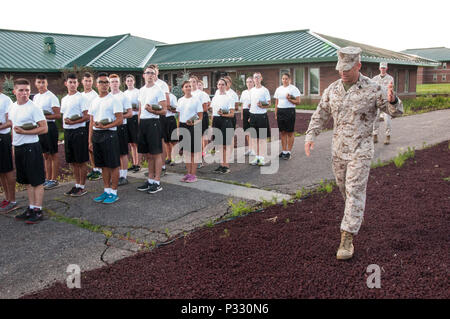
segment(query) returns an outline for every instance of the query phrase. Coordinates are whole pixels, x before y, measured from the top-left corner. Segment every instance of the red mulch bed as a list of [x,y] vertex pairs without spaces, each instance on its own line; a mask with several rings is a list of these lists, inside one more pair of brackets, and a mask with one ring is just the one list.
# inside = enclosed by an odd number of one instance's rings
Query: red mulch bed
[[[443,179],[450,176],[450,157],[449,142],[444,142],[432,148],[416,152],[415,158],[408,160],[400,170],[392,164],[371,171],[368,187],[365,220],[359,234],[355,239],[355,254],[353,259],[348,261],[337,261],[335,257],[340,238],[339,228],[344,208],[343,199],[336,188],[329,194],[319,194],[284,208],[280,205],[209,228],[203,228],[169,245],[125,259],[107,267],[83,273],[81,281],[82,289],[70,290],[60,283],[25,298],[245,298],[449,298],[448,248],[450,243],[450,182]],[[381,279],[381,289],[368,289],[366,268],[372,264],[377,264],[382,268]],[[277,216],[276,222],[266,220]]]

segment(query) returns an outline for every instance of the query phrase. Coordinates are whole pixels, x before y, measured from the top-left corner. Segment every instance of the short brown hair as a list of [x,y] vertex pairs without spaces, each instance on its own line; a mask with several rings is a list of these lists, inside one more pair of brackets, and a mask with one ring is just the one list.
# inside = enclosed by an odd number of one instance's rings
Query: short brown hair
[[86,72],[83,74],[83,78],[93,78],[93,76],[90,72]]
[[182,89],[185,85],[186,84],[190,84],[190,81],[186,80],[184,81],[183,82],[181,86]]
[[159,68],[157,64],[149,64],[145,69],[151,68],[157,70],[159,70]]
[[197,83],[199,80],[199,78],[195,75],[190,75],[189,79],[195,79]]
[[22,85],[29,85],[29,86],[31,85],[29,81],[30,80],[28,80],[24,78],[20,78],[15,80],[14,80],[13,84],[15,85],[13,86]]
[[127,74],[129,75],[126,75],[125,79],[132,78],[135,82],[135,76],[131,74]]

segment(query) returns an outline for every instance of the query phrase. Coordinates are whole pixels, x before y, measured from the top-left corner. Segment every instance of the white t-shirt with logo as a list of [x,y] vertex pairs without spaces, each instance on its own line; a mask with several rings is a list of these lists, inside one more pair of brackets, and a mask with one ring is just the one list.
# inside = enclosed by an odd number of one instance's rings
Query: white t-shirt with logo
[[270,103],[270,94],[268,90],[268,89],[263,86],[260,88],[255,88],[257,87],[252,88],[250,92],[251,94],[251,102],[250,113],[257,114],[263,114],[267,113],[267,109],[263,108],[261,108],[257,105],[259,101],[260,102],[263,102]]
[[[6,123],[6,114],[8,114],[11,106],[13,103],[11,99],[7,96],[4,94],[0,93],[0,125],[2,125]],[[0,134],[7,134],[11,132],[11,128],[5,128],[7,129],[0,130]]]
[[156,114],[148,112],[145,108],[146,104],[152,105],[153,104],[159,104],[159,102],[166,101],[165,95],[158,85],[155,84],[151,87],[144,86],[140,90],[139,101],[141,105],[141,110],[140,119],[159,119],[160,116]]
[[296,98],[301,95],[299,89],[293,85],[292,84],[286,87],[282,86],[281,86],[275,90],[274,98],[278,99],[278,108],[295,108],[295,104],[291,103],[287,98],[287,94],[292,95]]
[[[104,119],[108,119],[113,123],[116,119],[115,113],[123,113],[123,107],[119,100],[114,97],[110,92],[107,96],[103,97],[99,96],[92,101],[91,107],[89,110],[89,115],[92,115],[94,122],[99,122]],[[114,127],[107,130],[117,131],[117,127]],[[96,130],[103,130],[94,126],[93,129]]]
[[195,115],[199,113],[203,113],[203,108],[202,104],[198,98],[193,96],[189,98],[187,98],[183,96],[178,101],[177,111],[180,115],[179,119],[180,123],[185,123]]
[[234,102],[231,97],[227,94],[220,94],[220,92],[213,97],[211,104],[212,110],[212,115],[218,117],[216,116],[220,116],[218,112],[222,107],[222,109],[227,108],[228,110],[233,109],[234,109],[235,105]]
[[[47,90],[45,93],[41,94],[39,93],[34,96],[33,101],[36,106],[40,107],[42,111],[46,111],[50,112],[54,114],[52,107],[60,107],[60,103],[58,99],[55,94],[54,95],[51,91]],[[46,120],[49,122],[55,122],[55,120]]]
[[246,90],[242,92],[240,99],[240,101],[242,104],[243,109],[250,109],[251,101],[251,99],[250,90]]
[[92,103],[94,99],[98,97],[98,93],[96,91],[92,90],[88,93],[84,92],[81,93],[86,100],[87,100],[88,106],[88,111],[91,107]]
[[[115,98],[117,98],[122,105],[123,107],[123,112],[125,112],[129,111],[127,110],[132,108],[131,102],[125,94],[121,91],[119,91],[119,92],[115,94],[111,93]],[[127,124],[127,120],[125,117],[123,120],[123,125]]]
[[132,112],[133,116],[138,115],[139,99],[139,89],[135,88],[132,90],[126,90],[124,93],[126,97],[130,100],[132,107],[134,106],[132,105],[136,105],[137,110],[133,110]]
[[[171,93],[169,94],[170,102],[170,106],[177,108],[178,104],[178,102],[176,96]],[[170,108],[167,108],[166,117],[174,116],[175,114],[174,112],[170,111]]]
[[79,92],[72,95],[67,95],[62,99],[61,104],[61,111],[63,114],[63,129],[75,129],[86,126],[86,122],[79,123],[71,125],[65,124],[65,119],[70,118],[75,115],[83,116],[83,112],[88,110],[88,102],[84,96]]
[[[28,102],[22,105],[18,105],[17,102],[13,103],[8,113],[9,118],[12,122],[13,128],[17,126],[21,126],[25,124],[30,123],[37,125],[38,122],[46,120],[41,108],[37,106],[29,99]],[[19,134],[14,131],[12,145],[17,146],[39,142],[38,135],[31,135]]]

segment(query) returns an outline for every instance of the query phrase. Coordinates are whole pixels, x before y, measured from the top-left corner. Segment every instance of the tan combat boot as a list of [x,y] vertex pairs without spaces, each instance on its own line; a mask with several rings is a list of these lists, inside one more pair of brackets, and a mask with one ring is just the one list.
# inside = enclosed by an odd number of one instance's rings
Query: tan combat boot
[[354,247],[352,243],[353,239],[353,234],[345,231],[341,231],[341,242],[339,248],[337,252],[337,259],[340,260],[345,260],[349,259],[353,257],[354,249]]
[[390,143],[390,136],[388,136],[390,135],[386,136],[386,141],[385,139],[384,145],[389,145]]
[[378,139],[377,135],[373,135],[373,141],[375,144],[378,143]]

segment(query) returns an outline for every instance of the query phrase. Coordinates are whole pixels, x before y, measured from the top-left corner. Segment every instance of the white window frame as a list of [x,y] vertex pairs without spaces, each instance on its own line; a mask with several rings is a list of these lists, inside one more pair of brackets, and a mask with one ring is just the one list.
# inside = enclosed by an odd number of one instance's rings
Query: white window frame
[[437,73],[433,74],[433,82],[436,82],[437,80],[437,74],[435,74]]
[[202,78],[203,86],[204,89],[208,89],[209,87],[209,82],[208,75],[204,75]]
[[442,65],[443,69],[447,69],[447,64],[445,61]]
[[297,74],[296,70],[299,69],[303,69],[303,88],[300,90],[301,96],[305,96],[305,67],[296,67],[295,69],[294,67],[293,81],[293,85],[296,86],[296,78]]
[[446,74],[442,74],[442,81],[447,81]]
[[[308,95],[311,96],[320,96],[320,91],[321,93],[320,86],[320,67],[309,67],[308,70]],[[318,93],[316,94],[317,93],[312,94],[311,91],[311,85],[310,78],[311,70],[313,69],[317,69],[319,70],[319,74],[318,79],[319,79],[318,88]]]

